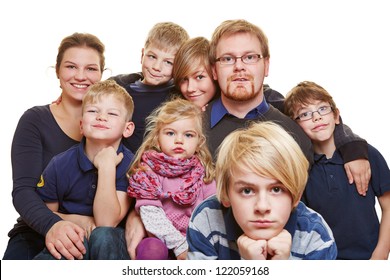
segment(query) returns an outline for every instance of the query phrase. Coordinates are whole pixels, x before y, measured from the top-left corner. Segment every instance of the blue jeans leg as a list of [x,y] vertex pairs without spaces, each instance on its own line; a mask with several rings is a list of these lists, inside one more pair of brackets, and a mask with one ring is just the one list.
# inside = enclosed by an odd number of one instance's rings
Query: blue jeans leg
[[10,238],[5,252],[2,260],[30,260],[32,259],[45,248],[45,239],[43,236],[32,230],[27,231],[19,233]]
[[91,259],[100,260],[129,260],[130,257],[127,251],[125,236],[125,230],[120,227],[112,228],[114,227],[96,227],[92,232],[89,239],[89,251]]

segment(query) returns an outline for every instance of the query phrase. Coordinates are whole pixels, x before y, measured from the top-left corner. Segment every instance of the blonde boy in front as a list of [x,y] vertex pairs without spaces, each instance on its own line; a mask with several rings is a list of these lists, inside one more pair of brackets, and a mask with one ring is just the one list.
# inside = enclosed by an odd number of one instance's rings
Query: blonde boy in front
[[300,200],[303,191],[307,180],[309,164],[299,146],[289,134],[277,124],[270,122],[252,123],[249,128],[236,130],[227,136],[219,148],[216,164],[217,195],[207,199],[197,207],[193,213],[187,233],[187,240],[189,247],[187,259],[219,259],[232,260],[237,259],[258,260],[307,259],[335,259],[338,251],[330,228],[319,214],[306,207]]

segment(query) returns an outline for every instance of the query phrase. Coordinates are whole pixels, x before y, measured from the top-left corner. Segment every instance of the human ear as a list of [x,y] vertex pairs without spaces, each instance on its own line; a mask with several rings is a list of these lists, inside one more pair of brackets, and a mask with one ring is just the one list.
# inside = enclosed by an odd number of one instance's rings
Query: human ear
[[142,48],[141,53],[141,63],[142,65],[142,61],[144,56],[144,48]]
[[267,77],[268,77],[269,71],[269,66],[270,62],[269,57],[265,57],[267,58],[264,58],[264,76]]
[[230,201],[226,200],[221,200],[222,205],[226,208],[230,207],[231,205]]
[[131,122],[127,122],[125,128],[123,132],[123,137],[127,138],[131,136],[133,133],[135,128],[135,124],[134,123],[130,121]]
[[335,120],[335,124],[340,124],[340,113],[339,109],[335,109],[334,114]]

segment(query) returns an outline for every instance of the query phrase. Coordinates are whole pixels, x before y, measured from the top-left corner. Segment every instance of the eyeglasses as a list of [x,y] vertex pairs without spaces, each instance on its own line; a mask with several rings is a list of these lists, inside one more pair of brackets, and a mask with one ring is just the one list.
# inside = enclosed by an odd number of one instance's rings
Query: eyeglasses
[[242,62],[246,64],[254,64],[258,62],[259,60],[263,58],[264,57],[260,54],[248,54],[241,56],[237,57],[229,55],[221,56],[223,57],[216,58],[215,62],[220,62],[221,65],[233,65],[236,63],[237,59],[241,59]]
[[313,111],[304,112],[298,115],[295,119],[296,120],[305,121],[313,118],[314,113],[316,113],[316,112],[321,116],[327,115],[333,111],[333,108],[330,106],[322,106],[317,109],[319,110]]

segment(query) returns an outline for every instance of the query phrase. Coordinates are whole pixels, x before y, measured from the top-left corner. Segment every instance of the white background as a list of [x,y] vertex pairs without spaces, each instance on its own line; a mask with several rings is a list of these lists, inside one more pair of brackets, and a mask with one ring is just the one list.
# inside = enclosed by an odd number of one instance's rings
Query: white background
[[284,94],[300,81],[311,80],[325,87],[334,97],[344,121],[358,134],[380,150],[386,159],[390,162],[390,149],[387,138],[388,132],[390,46],[389,33],[390,21],[386,1],[374,0],[337,1],[271,0],[214,1],[130,0],[70,0],[64,1],[20,0],[16,1],[1,1],[0,8],[1,41],[0,46],[0,72],[2,100],[2,142],[0,154],[2,187],[0,206],[0,257],[2,257],[8,239],[7,234],[18,216],[12,205],[12,174],[10,164],[10,148],[15,127],[23,112],[33,106],[46,104],[56,99],[60,92],[58,81],[50,66],[54,66],[58,47],[62,38],[75,32],[87,32],[97,35],[106,46],[106,66],[111,69],[104,78],[118,74],[140,71],[140,54],[148,31],[158,21],[173,21],[184,27],[191,37],[204,36],[210,39],[213,29],[224,20],[241,18],[249,20],[262,28],[269,38],[271,54],[270,76],[265,80],[275,89]]

